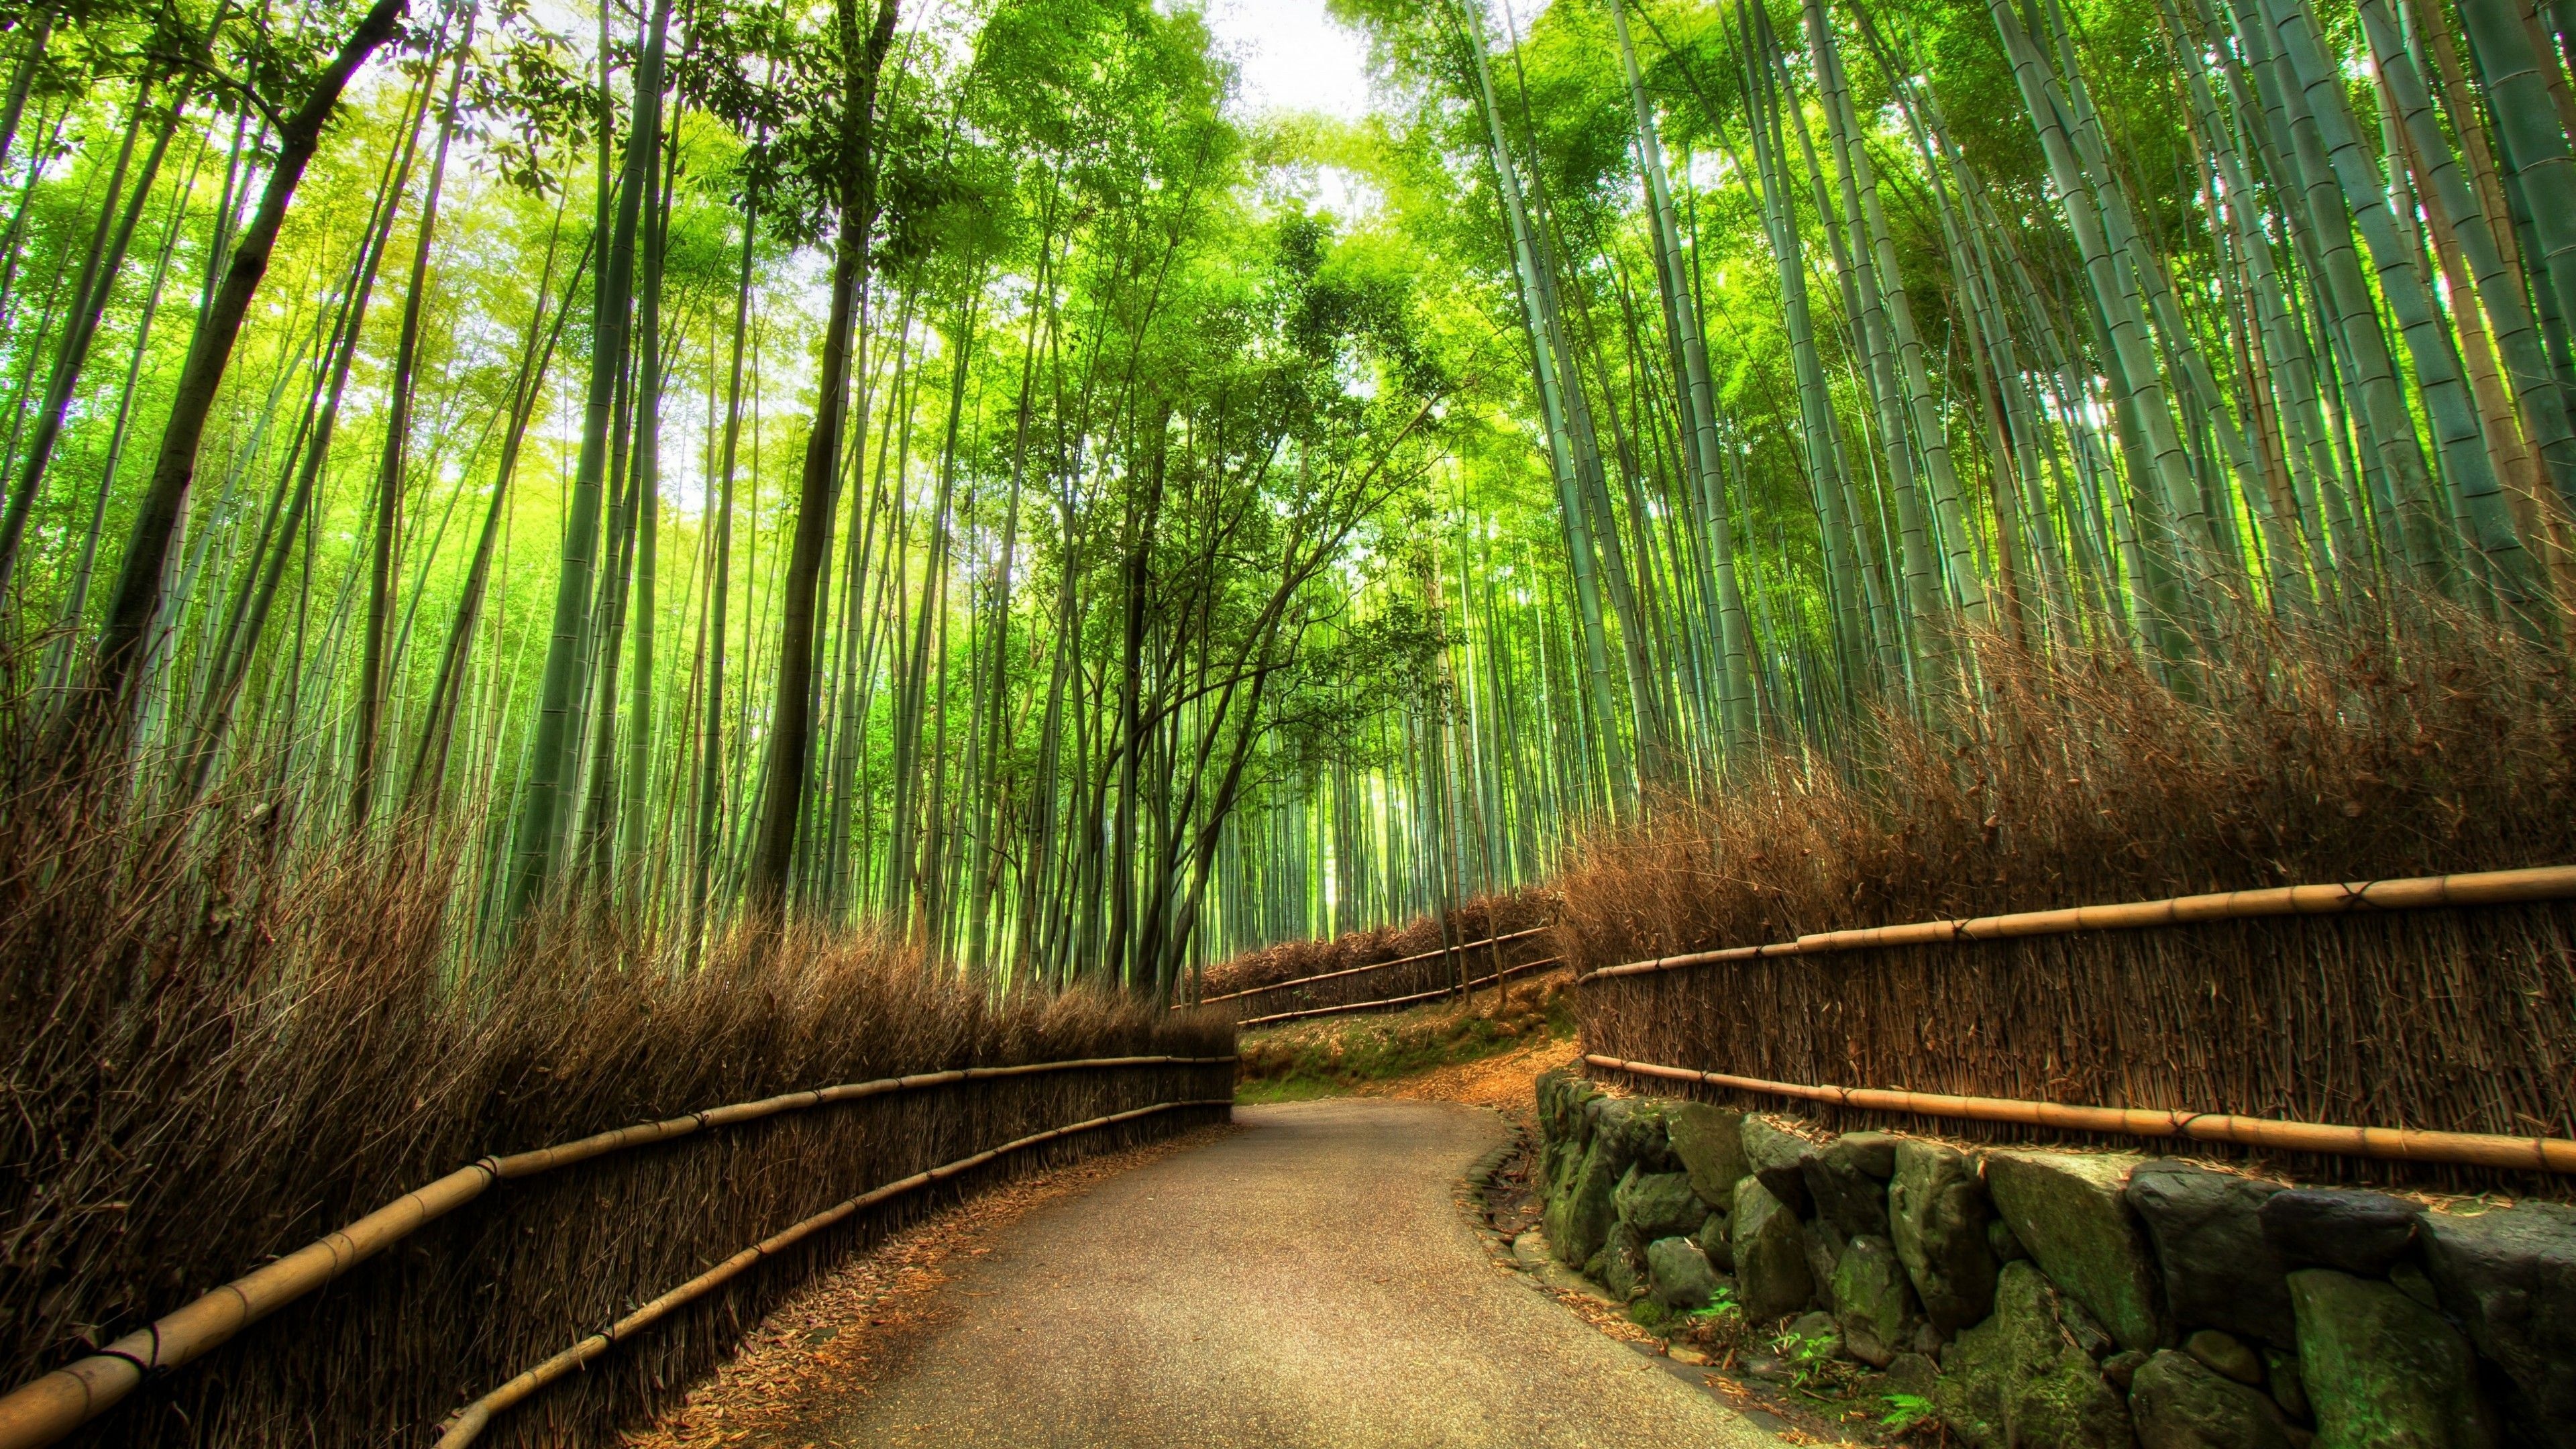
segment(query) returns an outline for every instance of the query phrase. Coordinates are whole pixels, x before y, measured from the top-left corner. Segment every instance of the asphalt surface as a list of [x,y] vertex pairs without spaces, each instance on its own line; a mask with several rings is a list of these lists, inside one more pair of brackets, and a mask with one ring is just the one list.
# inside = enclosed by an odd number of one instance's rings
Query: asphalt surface
[[1769,1446],[1779,1443],[1661,1365],[1599,1332],[1488,1258],[1456,1201],[1461,1173],[1505,1135],[1492,1113],[1444,1104],[1376,1099],[1238,1108],[1244,1131],[1123,1175],[1020,1220],[942,1292],[957,1309],[896,1375],[819,1428],[824,1442],[863,1445],[1149,1446],[1153,1449],[1422,1446]]

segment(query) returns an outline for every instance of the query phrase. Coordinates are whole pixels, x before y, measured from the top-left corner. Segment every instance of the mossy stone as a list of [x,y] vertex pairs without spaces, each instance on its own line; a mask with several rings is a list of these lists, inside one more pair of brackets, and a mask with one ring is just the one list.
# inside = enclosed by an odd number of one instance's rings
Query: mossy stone
[[1630,1224],[1613,1223],[1603,1247],[1600,1280],[1616,1300],[1624,1302],[1633,1300],[1644,1293],[1648,1282],[1644,1243]]
[[1934,1403],[1948,1429],[1975,1449],[2015,1449],[2019,1446],[2048,1446],[2052,1449],[2126,1449],[2134,1442],[2125,1402],[2065,1320],[2070,1303],[2039,1269],[2026,1262],[2007,1264],[1998,1277],[1995,1314],[1961,1334],[1944,1355]]
[[1582,1265],[1603,1245],[1616,1217],[1613,1195],[1620,1179],[1620,1169],[1598,1141],[1576,1158],[1559,1190],[1547,1201],[1543,1219],[1548,1241],[1559,1262]]
[[1703,1307],[1712,1300],[1718,1287],[1714,1270],[1702,1249],[1690,1238],[1675,1236],[1656,1240],[1647,1246],[1646,1257],[1653,1299],[1671,1308],[1687,1310]]
[[1816,1292],[1797,1217],[1754,1176],[1740,1180],[1730,1221],[1732,1250],[1740,1302],[1748,1322],[1763,1323],[1806,1308]]
[[1694,1232],[1706,1216],[1707,1207],[1699,1201],[1685,1173],[1648,1173],[1641,1164],[1631,1167],[1614,1190],[1614,1205],[1619,1219],[1633,1226],[1641,1237],[1648,1241]]
[[1840,1257],[1831,1285],[1836,1317],[1850,1355],[1875,1367],[1885,1367],[1898,1353],[1911,1345],[1920,1317],[1919,1303],[1892,1245],[1884,1238],[1867,1235],[1853,1238]]
[[2288,1275],[2300,1349],[2301,1379],[2318,1425],[2317,1449],[2488,1449],[2492,1442],[2475,1389],[2475,1364],[2468,1342],[2439,1315],[2386,1282],[2326,1269],[2305,1269]]
[[2280,1409],[2262,1393],[2214,1371],[2191,1355],[2167,1350],[2153,1355],[2133,1376],[2128,1404],[2141,1449],[2293,1449],[2297,1437]]
[[1986,1233],[1992,1211],[1974,1161],[1956,1149],[1937,1143],[1909,1139],[1899,1142],[1893,1153],[1894,1176],[1887,1189],[1892,1243],[1933,1325],[1945,1334],[1954,1334],[1991,1313],[1998,1267]]
[[2143,1159],[2130,1155],[2015,1150],[1990,1152],[1985,1161],[1987,1188],[1998,1213],[2041,1270],[2092,1313],[2124,1348],[2151,1349],[2164,1345],[2167,1334],[2157,1268],[2136,1217],[2122,1199],[2126,1181]]
[[1707,1258],[1720,1272],[1733,1273],[1735,1269],[1729,1214],[1725,1212],[1710,1212],[1693,1237]]
[[1676,1107],[1667,1117],[1668,1142],[1699,1197],[1711,1207],[1723,1211],[1731,1208],[1735,1184],[1752,1171],[1743,1148],[1741,1125],[1745,1113],[1693,1101]]

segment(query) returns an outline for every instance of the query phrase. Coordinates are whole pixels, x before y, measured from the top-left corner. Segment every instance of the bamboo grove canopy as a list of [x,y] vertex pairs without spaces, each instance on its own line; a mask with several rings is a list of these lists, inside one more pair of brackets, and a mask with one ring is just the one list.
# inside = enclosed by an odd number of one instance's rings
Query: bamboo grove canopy
[[2501,632],[2560,641],[2576,586],[2567,508],[2576,491],[2576,4],[2566,0],[1638,0],[1330,0],[1373,66],[1376,109],[1359,121],[1244,106],[1237,66],[1191,5],[1140,0],[600,4],[42,0],[0,7],[0,626],[18,770],[77,769],[132,810],[243,812],[284,849],[409,828],[444,842],[468,959],[548,901],[594,901],[686,964],[729,922],[776,915],[873,925],[1003,980],[1106,978],[1169,994],[1203,961],[1267,941],[1393,920],[1543,874],[1575,831],[1776,758],[1830,758],[1872,714],[1978,688],[1978,649],[2127,650],[2174,681],[2244,637],[2240,622],[2367,624],[2399,599],[2435,598]]

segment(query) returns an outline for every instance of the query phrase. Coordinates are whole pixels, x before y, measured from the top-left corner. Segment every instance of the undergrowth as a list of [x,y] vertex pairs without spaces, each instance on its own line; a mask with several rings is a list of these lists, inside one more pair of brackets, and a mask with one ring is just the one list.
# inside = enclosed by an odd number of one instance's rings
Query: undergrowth
[[1472,1001],[1435,1003],[1392,1015],[1329,1017],[1246,1033],[1243,1039],[1236,1100],[1247,1103],[1309,1100],[1485,1058],[1538,1042],[1571,1037],[1576,1027],[1570,983],[1562,977],[1509,984],[1502,996],[1480,991]]

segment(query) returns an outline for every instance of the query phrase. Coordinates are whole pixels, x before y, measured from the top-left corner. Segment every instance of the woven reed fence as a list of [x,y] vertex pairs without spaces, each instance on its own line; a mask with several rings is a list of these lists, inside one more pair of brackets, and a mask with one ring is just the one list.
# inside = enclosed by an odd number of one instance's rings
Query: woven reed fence
[[1524,887],[1467,900],[1449,914],[1446,938],[1438,915],[1425,915],[1406,922],[1320,938],[1283,941],[1209,965],[1198,991],[1201,1001],[1216,1002],[1261,989],[1287,986],[1357,968],[1393,965],[1396,961],[1439,951],[1448,943],[1479,943],[1546,925],[1556,916],[1554,892],[1543,887]]
[[[1780,1081],[2519,1136],[2576,1137],[2576,904],[2559,901],[2390,913],[2215,921],[2138,931],[1919,944],[1729,961],[1591,980],[1579,998],[1586,1052]],[[2278,1161],[2305,1178],[2566,1195],[2570,1183],[2536,1173],[2300,1155]],[[1920,1118],[1918,1130],[1965,1139],[2098,1141],[2137,1148],[2137,1141],[2009,1124]],[[1640,1088],[1787,1111],[1778,1097],[1640,1079]],[[1839,1129],[1890,1124],[1888,1114],[1806,1103],[1795,1108]],[[2149,1149],[2160,1153],[2243,1156],[2239,1148],[2169,1141]]]
[[1438,949],[1203,998],[1203,1005],[1226,1012],[1243,1025],[1430,1000],[1459,991],[1463,979],[1478,989],[1490,984],[1498,971],[1509,979],[1554,962],[1544,925],[1467,942],[1454,949]]
[[[811,1237],[670,1316],[496,1424],[487,1443],[549,1443],[598,1438],[673,1397],[782,1297],[855,1246],[993,1179],[1225,1118],[1234,1069],[1230,1053],[946,1082],[806,1108],[592,1159],[547,1175],[503,1182],[194,1364],[152,1379],[75,1442],[262,1444],[423,1442],[458,1406],[747,1245],[868,1190],[1060,1127],[1129,1112],[1138,1117],[1047,1142],[939,1181]],[[1204,1020],[1186,1035],[1209,1036]]]

